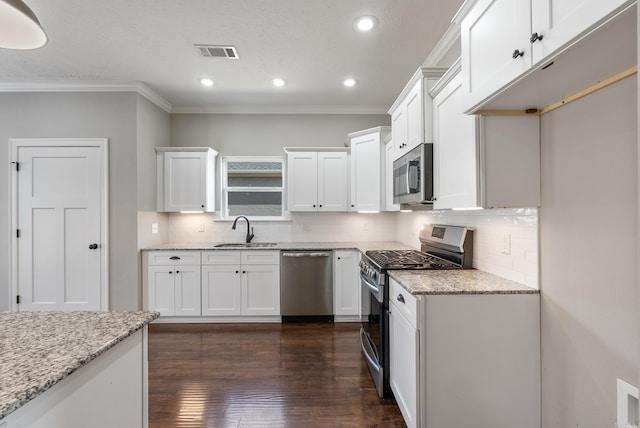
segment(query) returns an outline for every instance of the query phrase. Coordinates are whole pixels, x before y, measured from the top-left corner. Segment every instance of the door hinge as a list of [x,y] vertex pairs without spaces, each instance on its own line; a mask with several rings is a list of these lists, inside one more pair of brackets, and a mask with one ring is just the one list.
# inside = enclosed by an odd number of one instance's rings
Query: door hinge
[[15,164],[16,171],[19,171],[20,169],[20,165],[19,167],[20,163],[18,162],[12,162],[10,163]]
[[21,302],[21,297],[22,296],[18,295],[16,297],[16,304],[20,304]]
[[20,238],[20,229],[17,229],[16,232],[16,238]]

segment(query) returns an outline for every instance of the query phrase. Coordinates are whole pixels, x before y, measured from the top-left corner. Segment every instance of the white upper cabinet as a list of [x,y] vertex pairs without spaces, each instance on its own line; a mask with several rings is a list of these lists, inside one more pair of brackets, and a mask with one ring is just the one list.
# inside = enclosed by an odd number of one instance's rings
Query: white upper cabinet
[[477,116],[463,114],[465,94],[458,60],[434,89],[434,172],[435,196],[434,209],[468,208],[475,207],[529,207],[538,206],[540,202],[540,154],[539,117],[535,115],[517,116]]
[[348,158],[347,149],[340,151],[307,151],[303,149],[286,148],[288,167],[288,211],[348,211],[348,187],[349,183],[348,174]]
[[385,178],[385,188],[384,211],[400,211],[400,204],[393,204],[393,163],[396,158],[395,155],[395,148],[392,136],[390,133],[385,140],[385,170],[384,174]]
[[392,131],[395,148],[395,160],[420,144],[431,142],[431,100],[428,95],[429,90],[439,79],[446,70],[446,68],[433,67],[418,69],[389,110],[392,122]]
[[530,0],[479,0],[461,23],[462,71],[469,105],[475,105],[531,68],[532,64],[529,39],[531,26],[530,19]]
[[386,181],[384,167],[384,140],[390,132],[390,127],[382,126],[348,134],[348,143],[351,149],[351,211],[381,211],[384,205]]
[[[605,32],[610,32],[612,26],[608,25],[611,18],[621,16],[635,1],[629,0],[467,0],[453,21],[460,24],[463,84],[468,95],[465,104],[465,111],[469,112],[484,108],[542,108],[559,100],[548,97],[566,97],[598,81],[624,70],[627,55],[625,49],[618,45],[625,40],[615,36],[614,30],[610,39],[603,39],[598,30],[607,27]],[[608,45],[617,45],[617,52],[604,53],[606,58],[593,53]],[[511,94],[503,97],[502,93],[524,78],[532,80],[528,85],[518,84]],[[545,71],[553,62],[553,69]],[[562,88],[567,88],[567,93],[563,93]]]
[[538,63],[571,41],[585,31],[632,2],[627,0],[547,0],[545,1],[531,1],[531,22],[532,32],[530,39],[534,65]]
[[157,211],[162,212],[201,211],[212,212],[216,210],[214,202],[215,196],[215,159],[218,153],[210,148],[200,148],[170,147],[162,148],[158,147],[156,151],[157,155]]

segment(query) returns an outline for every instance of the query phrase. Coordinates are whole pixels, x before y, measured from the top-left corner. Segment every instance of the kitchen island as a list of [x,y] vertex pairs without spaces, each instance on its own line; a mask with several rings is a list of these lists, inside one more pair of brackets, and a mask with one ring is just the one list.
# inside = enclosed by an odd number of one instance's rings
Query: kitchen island
[[142,427],[147,425],[147,324],[159,316],[154,312],[0,312],[0,428],[27,427],[42,428],[105,427],[121,426]]

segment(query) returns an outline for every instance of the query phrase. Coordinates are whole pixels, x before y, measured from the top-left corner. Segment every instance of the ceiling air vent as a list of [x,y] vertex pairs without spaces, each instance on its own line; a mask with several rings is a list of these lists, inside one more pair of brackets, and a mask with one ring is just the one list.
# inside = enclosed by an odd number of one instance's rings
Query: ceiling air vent
[[202,57],[213,58],[218,58],[239,59],[236,48],[233,46],[209,45],[194,45]]

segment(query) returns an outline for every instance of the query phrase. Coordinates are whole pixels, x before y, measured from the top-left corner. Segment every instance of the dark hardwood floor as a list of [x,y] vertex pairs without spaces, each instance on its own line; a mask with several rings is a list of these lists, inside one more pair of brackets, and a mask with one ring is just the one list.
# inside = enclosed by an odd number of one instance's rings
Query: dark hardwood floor
[[394,400],[383,400],[378,397],[359,348],[358,323],[315,324],[152,324],[149,329],[149,424],[150,428],[171,427],[401,427],[406,426]]

